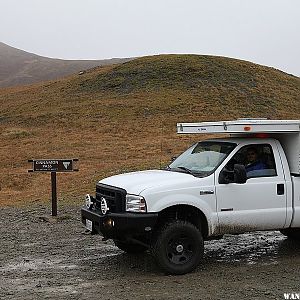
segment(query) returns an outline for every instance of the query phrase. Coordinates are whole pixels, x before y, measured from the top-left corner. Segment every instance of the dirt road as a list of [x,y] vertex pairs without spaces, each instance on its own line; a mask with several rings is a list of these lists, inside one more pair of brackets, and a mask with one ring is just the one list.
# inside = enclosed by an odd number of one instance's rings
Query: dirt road
[[100,236],[86,234],[80,222],[80,207],[65,207],[59,210],[59,217],[55,220],[46,216],[50,214],[49,209],[39,206],[25,209],[2,208],[0,212],[0,299],[143,299],[284,299],[284,293],[300,293],[300,243],[292,242],[288,240],[278,232],[262,232],[235,236],[229,235],[220,240],[206,242],[205,260],[193,273],[182,276],[165,276],[157,267],[149,254],[134,256],[126,254],[119,250],[110,242],[102,242]]

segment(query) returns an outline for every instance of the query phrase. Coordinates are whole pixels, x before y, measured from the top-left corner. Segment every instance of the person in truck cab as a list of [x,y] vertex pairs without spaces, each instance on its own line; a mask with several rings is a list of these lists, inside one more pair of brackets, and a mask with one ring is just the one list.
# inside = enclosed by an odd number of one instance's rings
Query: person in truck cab
[[267,168],[266,164],[262,162],[259,158],[257,149],[254,147],[250,147],[247,149],[246,158],[246,165],[245,163],[246,171],[247,173],[251,171],[268,169]]

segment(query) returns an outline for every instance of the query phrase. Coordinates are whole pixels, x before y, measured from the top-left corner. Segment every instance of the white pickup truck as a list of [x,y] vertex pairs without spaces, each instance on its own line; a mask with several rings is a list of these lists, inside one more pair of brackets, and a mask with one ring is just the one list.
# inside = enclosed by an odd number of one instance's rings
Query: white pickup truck
[[103,179],[97,183],[95,198],[87,194],[85,206],[81,210],[82,222],[92,233],[100,233],[106,239],[112,239],[119,248],[127,252],[136,253],[150,249],[161,268],[168,274],[182,274],[192,271],[202,260],[204,249],[204,240],[218,238],[227,233],[233,234],[261,230],[279,230],[289,238],[300,238],[300,120],[239,119],[234,121],[177,124],[178,134],[195,134],[199,133],[226,134],[225,138],[217,138],[201,141],[193,145],[163,170],[151,170],[122,174]]

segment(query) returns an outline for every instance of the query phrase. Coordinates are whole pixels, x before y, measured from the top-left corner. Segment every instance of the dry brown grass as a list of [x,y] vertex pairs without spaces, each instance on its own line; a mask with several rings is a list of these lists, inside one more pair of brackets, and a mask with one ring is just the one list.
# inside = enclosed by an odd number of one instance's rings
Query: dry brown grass
[[300,119],[300,79],[270,68],[228,58],[188,55],[172,55],[141,58],[121,65],[102,67],[90,71],[83,75],[26,87],[4,89],[0,89],[0,103],[1,107],[0,126],[1,159],[0,164],[0,205],[26,205],[35,202],[50,201],[50,174],[26,173],[30,166],[26,160],[33,158],[79,158],[79,172],[70,174],[58,174],[59,201],[80,203],[85,193],[94,191],[95,182],[105,176],[138,169],[157,168],[167,163],[171,157],[179,153],[195,140],[205,138],[201,136],[176,136],[176,123],[201,121],[234,119],[240,117],[263,117],[285,119]]

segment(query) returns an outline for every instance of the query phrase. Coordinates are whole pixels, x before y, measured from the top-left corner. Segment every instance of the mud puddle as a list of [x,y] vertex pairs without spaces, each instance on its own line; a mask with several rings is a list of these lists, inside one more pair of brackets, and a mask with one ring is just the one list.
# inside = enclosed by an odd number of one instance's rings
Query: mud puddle
[[157,267],[149,254],[130,256],[119,250],[110,242],[102,242],[98,235],[84,235],[84,229],[81,225],[79,208],[64,208],[63,212],[69,216],[53,222],[48,222],[39,216],[50,213],[44,207],[36,207],[29,210],[6,208],[0,211],[0,299],[7,299],[267,299],[284,299],[284,292],[300,292],[300,243],[290,241],[278,232],[260,232],[237,235],[225,235],[223,239],[205,242],[205,253],[203,262],[193,273],[182,276],[165,276]]

